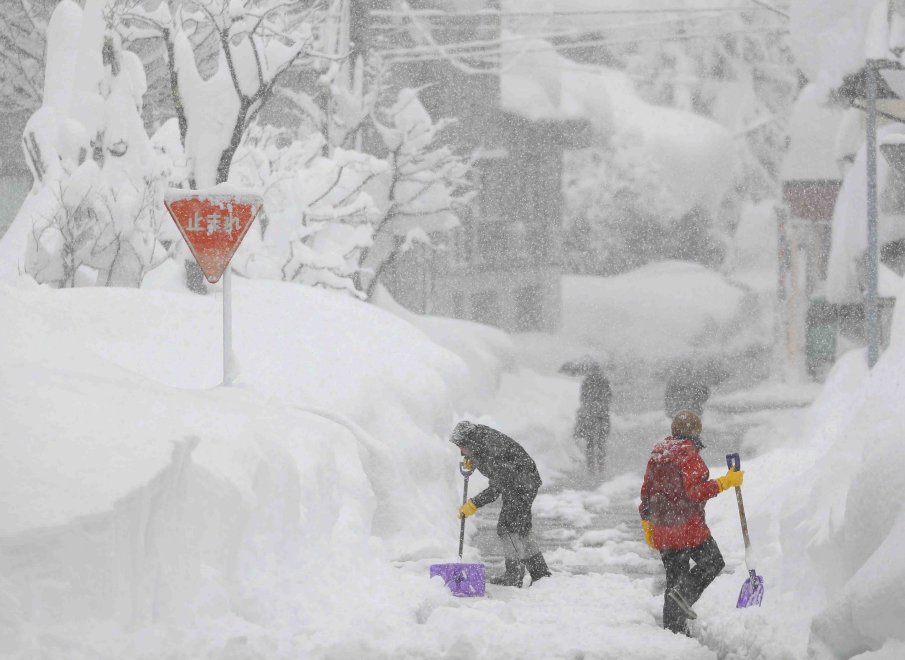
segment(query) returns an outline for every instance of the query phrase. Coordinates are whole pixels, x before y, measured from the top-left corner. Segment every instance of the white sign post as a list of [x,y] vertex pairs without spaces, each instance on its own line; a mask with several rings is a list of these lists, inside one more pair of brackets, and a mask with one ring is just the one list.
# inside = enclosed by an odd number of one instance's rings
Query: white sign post
[[207,280],[214,284],[223,276],[223,385],[230,385],[237,376],[232,353],[232,297],[231,274],[228,266],[235,252],[263,205],[263,200],[258,194],[229,191],[221,186],[207,191],[169,189],[165,196],[165,205],[180,231]]

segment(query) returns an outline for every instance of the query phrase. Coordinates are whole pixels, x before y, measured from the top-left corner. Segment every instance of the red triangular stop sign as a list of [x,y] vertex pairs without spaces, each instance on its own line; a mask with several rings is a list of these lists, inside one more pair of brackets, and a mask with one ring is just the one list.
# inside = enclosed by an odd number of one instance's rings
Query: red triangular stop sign
[[262,198],[258,195],[247,193],[228,193],[215,190],[205,191],[170,189],[165,193],[165,205],[179,229],[207,280],[215,284],[221,277],[242,240],[263,204]]

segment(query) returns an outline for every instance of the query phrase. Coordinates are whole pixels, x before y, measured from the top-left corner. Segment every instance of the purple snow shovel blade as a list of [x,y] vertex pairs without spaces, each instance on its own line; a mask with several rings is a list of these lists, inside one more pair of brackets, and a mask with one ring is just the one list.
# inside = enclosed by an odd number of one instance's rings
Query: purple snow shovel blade
[[757,605],[761,605],[764,593],[764,582],[762,577],[757,575],[754,570],[750,570],[748,579],[743,583],[737,603],[737,608],[744,608]]
[[485,566],[481,564],[459,563],[430,565],[430,573],[431,577],[438,575],[442,576],[446,585],[455,596],[472,597],[485,596]]
[[[442,576],[446,585],[455,596],[468,597],[485,596],[485,568],[484,564],[466,563],[431,564],[430,569],[430,577]],[[460,464],[460,472],[464,478],[463,505],[467,502],[468,480],[474,470],[466,470],[464,464]],[[464,542],[465,520],[462,516],[461,521],[458,552],[460,560],[462,559]]]
[[[764,581],[762,576],[758,576],[752,567],[751,548],[744,506],[740,487],[735,487],[738,507],[746,554],[746,562],[749,572],[749,578],[743,583],[737,603],[737,608],[744,608],[757,605],[761,605],[764,593]],[[740,457],[738,453],[726,454],[727,465],[730,470],[740,470]]]

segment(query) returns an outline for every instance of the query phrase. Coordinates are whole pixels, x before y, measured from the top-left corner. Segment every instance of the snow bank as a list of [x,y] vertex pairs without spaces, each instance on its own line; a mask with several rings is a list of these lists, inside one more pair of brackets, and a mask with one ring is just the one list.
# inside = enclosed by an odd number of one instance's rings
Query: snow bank
[[[448,557],[453,538],[448,529],[459,484],[454,447],[445,441],[459,397],[467,390],[468,371],[461,359],[430,342],[418,329],[372,306],[297,285],[238,280],[234,285],[234,345],[241,371],[235,388],[210,388],[220,377],[220,303],[212,297],[119,289],[53,290],[0,287],[0,305],[14,321],[0,326],[0,415],[3,419],[0,532],[0,653],[41,655],[51,642],[27,632],[34,625],[53,632],[55,643],[96,658],[103,648],[117,658],[177,654],[193,658],[237,643],[231,636],[262,637],[266,657],[303,657],[350,626],[379,617],[406,620],[433,588],[421,573],[400,576],[387,559]],[[288,651],[271,648],[281,626],[302,627],[302,638]],[[126,634],[119,626],[142,629],[142,635]],[[345,610],[353,618],[336,621],[336,612]]]
[[499,389],[504,372],[514,370],[515,362],[514,347],[510,338],[506,333],[496,328],[471,321],[426,315],[415,314],[397,303],[383,285],[379,285],[371,303],[416,326],[435,343],[451,351],[463,359],[469,370],[469,387],[458,410],[476,413],[481,413],[488,409],[488,401]]
[[[760,444],[763,454],[742,464],[747,473],[744,488],[749,527],[757,555],[756,569],[766,578],[766,595],[763,608],[738,612],[727,611],[724,604],[733,598],[745,577],[745,566],[737,559],[727,561],[730,580],[721,577],[696,608],[704,622],[700,630],[702,641],[725,657],[893,658],[902,651],[904,638],[901,623],[905,618],[905,561],[900,550],[905,540],[905,499],[899,477],[905,469],[905,452],[901,439],[905,433],[905,417],[900,404],[905,393],[900,373],[905,365],[905,319],[899,310],[894,320],[891,344],[872,371],[868,372],[864,350],[849,352],[836,363],[817,399],[797,424],[776,414],[754,433],[769,440]],[[742,557],[733,499],[720,497],[708,509],[708,520],[727,557]]]
[[[817,468],[811,498],[812,502],[829,500],[834,505],[828,513],[825,505],[809,514],[810,529],[814,531],[807,548],[827,596],[827,605],[814,620],[811,630],[811,649],[839,658],[882,648],[887,640],[904,640],[901,623],[905,618],[905,559],[900,551],[905,539],[905,493],[900,486],[899,477],[905,469],[905,451],[901,439],[905,433],[905,418],[900,403],[905,392],[900,374],[905,363],[905,323],[899,309],[895,317],[892,342],[869,376],[835,383],[835,408],[848,411],[815,425],[815,434],[836,436]],[[855,368],[863,370],[864,355],[859,351],[849,361],[859,360]]]

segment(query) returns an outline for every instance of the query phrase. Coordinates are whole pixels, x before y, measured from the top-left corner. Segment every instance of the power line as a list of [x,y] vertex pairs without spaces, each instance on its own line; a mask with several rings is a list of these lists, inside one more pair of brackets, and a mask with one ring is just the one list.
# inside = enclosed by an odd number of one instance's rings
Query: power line
[[[682,19],[673,19],[664,21],[624,24],[605,27],[532,34],[518,34],[486,40],[473,40],[449,43],[443,43],[444,50],[459,54],[463,51],[478,50],[488,48],[509,42],[526,41],[537,39],[548,39],[561,37],[578,36],[593,34],[615,30],[623,31],[629,29],[665,27],[674,26],[677,21],[681,23]],[[413,55],[434,52],[435,48],[431,46],[413,46],[390,49],[380,51],[384,56],[403,55]],[[409,29],[410,25],[404,28]]]
[[[412,10],[411,14],[420,19],[444,19],[477,18],[545,17],[594,16],[643,14],[683,14],[688,13],[693,14],[723,12],[744,13],[762,11],[769,11],[789,17],[776,8],[758,0],[750,0],[760,5],[755,7],[723,6],[697,8],[629,9],[555,11],[549,12],[511,12],[492,10],[487,10],[475,12],[449,12],[425,10]],[[410,15],[403,11],[381,10],[373,10],[369,13],[372,17],[389,18],[400,18]]]
[[783,11],[769,3],[764,0],[750,0],[753,2],[763,8],[784,17],[788,20],[790,18],[789,14]]
[[[465,59],[480,60],[486,61],[501,56],[525,53],[556,52],[573,49],[597,46],[625,45],[639,43],[649,43],[679,41],[684,41],[703,38],[719,38],[726,35],[767,33],[774,34],[788,34],[788,28],[769,28],[753,29],[749,29],[679,35],[667,37],[637,38],[618,40],[597,39],[572,42],[565,44],[551,44],[547,47],[512,50],[482,51],[473,53],[458,51],[451,53]],[[419,54],[413,57],[387,57],[387,62],[393,64],[428,61],[450,58],[448,54],[438,53],[434,50],[434,54],[429,53]],[[381,50],[376,51],[382,54]]]

